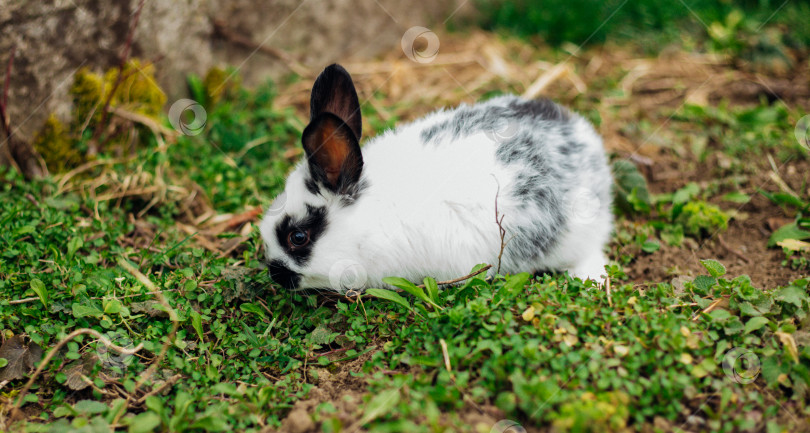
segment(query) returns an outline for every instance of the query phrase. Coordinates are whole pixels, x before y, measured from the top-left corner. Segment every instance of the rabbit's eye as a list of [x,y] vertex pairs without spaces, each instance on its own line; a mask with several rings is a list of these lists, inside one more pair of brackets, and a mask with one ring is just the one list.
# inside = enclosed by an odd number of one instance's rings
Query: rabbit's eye
[[289,233],[288,238],[288,243],[291,248],[299,248],[304,246],[308,244],[310,240],[309,230],[294,230]]

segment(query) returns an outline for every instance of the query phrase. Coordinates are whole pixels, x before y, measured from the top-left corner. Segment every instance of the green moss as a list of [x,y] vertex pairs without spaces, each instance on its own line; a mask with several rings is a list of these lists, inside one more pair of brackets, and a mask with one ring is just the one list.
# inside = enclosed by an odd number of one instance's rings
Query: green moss
[[121,74],[121,82],[115,90],[110,103],[111,107],[121,107],[131,111],[151,117],[156,117],[160,114],[167,99],[166,95],[156,82],[154,76],[154,66],[150,64],[143,64],[137,59],[129,60],[121,72],[117,67],[110,70],[104,75],[104,82],[113,87]]
[[[126,63],[122,71],[118,67],[112,68],[102,75],[83,67],[77,71],[69,91],[74,105],[71,118],[66,128],[54,115],[49,118],[35,139],[35,146],[42,155],[51,172],[60,172],[86,161],[84,139],[98,139],[104,147],[99,151],[106,152],[119,146],[128,145],[133,128],[143,128],[139,125],[128,122],[112,122],[114,115],[103,116],[104,105],[108,103],[111,110],[119,108],[152,118],[159,123],[159,117],[168,98],[155,80],[154,66],[150,64],[142,64],[138,59],[132,59]],[[151,134],[139,134],[142,146],[146,144]],[[99,128],[104,129],[105,135],[97,134]]]
[[577,400],[573,400],[563,404],[558,413],[554,415],[553,426],[562,431],[577,431],[581,432],[592,431],[622,431],[626,426],[629,415],[628,405],[631,401],[628,395],[620,391],[601,393],[597,395],[587,391]]
[[109,91],[109,87],[100,75],[92,72],[87,68],[83,66],[74,76],[74,80],[68,92],[72,97],[74,107],[71,128],[80,131],[86,124],[98,122],[101,116],[101,109],[104,102],[104,95]]
[[676,222],[683,226],[684,232],[688,235],[699,237],[712,234],[718,231],[723,231],[727,229],[728,225],[729,216],[716,206],[702,201],[694,201],[686,203],[681,212],[676,218]]
[[33,143],[35,148],[42,156],[51,172],[60,172],[82,161],[82,156],[73,143],[64,125],[53,113],[46,121],[43,127],[35,137]]
[[215,105],[223,99],[223,96],[233,96],[241,87],[241,78],[238,74],[215,67],[209,70],[203,80],[203,84],[207,100],[207,104],[211,106]]

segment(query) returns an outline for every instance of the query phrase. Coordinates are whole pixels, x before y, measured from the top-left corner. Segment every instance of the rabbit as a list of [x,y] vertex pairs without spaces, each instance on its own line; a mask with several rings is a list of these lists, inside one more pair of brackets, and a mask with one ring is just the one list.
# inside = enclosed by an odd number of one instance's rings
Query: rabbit
[[338,64],[326,67],[313,84],[310,103],[310,120],[301,137],[306,157],[289,173],[284,190],[273,202],[260,224],[270,276],[287,290],[324,289],[342,293],[374,287],[391,289],[381,279],[395,275],[417,283],[429,276],[439,281],[465,276],[478,263],[494,264],[487,274],[552,271],[567,271],[574,277],[599,279],[609,261],[603,251],[612,231],[611,175],[602,141],[588,120],[546,99],[528,100],[515,96],[500,96],[481,103],[436,111],[419,120],[382,133],[360,146],[362,124],[359,99],[349,73]]

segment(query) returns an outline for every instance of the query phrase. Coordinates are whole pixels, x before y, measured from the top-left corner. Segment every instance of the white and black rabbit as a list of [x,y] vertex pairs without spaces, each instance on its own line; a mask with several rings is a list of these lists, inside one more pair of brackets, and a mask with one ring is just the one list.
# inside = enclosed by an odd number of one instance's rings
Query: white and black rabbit
[[611,195],[612,180],[602,141],[587,120],[548,100],[527,100],[512,96],[496,97],[485,102],[436,112],[373,138],[360,149],[361,117],[357,94],[349,74],[339,65],[328,66],[313,84],[310,107],[312,117],[301,138],[306,157],[289,176],[283,193],[276,198],[260,225],[272,280],[289,289],[321,288],[342,291],[386,286],[381,278],[396,275],[418,283],[427,275],[441,281],[464,276],[478,263],[498,264],[503,239],[495,213],[505,231],[500,273],[568,271],[575,276],[596,278],[605,273],[606,257],[603,250],[612,230]]

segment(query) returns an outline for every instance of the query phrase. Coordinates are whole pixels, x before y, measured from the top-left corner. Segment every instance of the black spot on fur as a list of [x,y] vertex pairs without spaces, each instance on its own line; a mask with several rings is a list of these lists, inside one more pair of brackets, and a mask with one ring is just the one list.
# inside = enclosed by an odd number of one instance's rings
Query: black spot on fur
[[507,98],[490,104],[483,104],[470,107],[460,107],[445,120],[424,129],[420,137],[425,144],[436,144],[445,140],[456,140],[473,134],[484,133],[491,137],[496,144],[496,157],[499,162],[514,169],[515,180],[503,194],[508,194],[523,206],[528,214],[537,215],[535,225],[511,225],[507,215],[504,223],[511,239],[506,246],[507,256],[526,258],[533,260],[553,249],[566,229],[568,222],[567,210],[564,201],[570,186],[578,184],[576,178],[581,172],[585,143],[577,140],[573,125],[574,115],[566,109],[547,99],[527,100],[516,98]]
[[305,186],[308,191],[314,195],[319,195],[320,191],[318,184],[314,178],[310,177],[308,177],[305,182]]
[[286,289],[293,289],[297,287],[300,282],[301,275],[285,266],[283,262],[279,260],[272,260],[268,265],[269,272],[273,281],[279,284]]
[[[302,266],[306,265],[311,255],[314,245],[325,230],[327,226],[326,215],[326,208],[307,205],[307,213],[305,217],[301,219],[293,219],[290,215],[286,215],[276,226],[276,235],[280,246],[285,250],[286,254],[294,260],[297,265]],[[310,242],[303,247],[293,249],[289,247],[287,240],[289,233],[296,229],[310,232]]]
[[546,98],[534,100],[514,100],[508,105],[514,112],[517,117],[534,117],[542,120],[561,121],[566,121],[570,120],[570,113],[563,107]]
[[353,184],[348,188],[346,188],[346,193],[340,196],[340,204],[344,207],[352,205],[360,196],[367,187],[368,189],[368,181],[365,179],[359,179],[361,180]]
[[551,121],[564,123],[571,119],[571,114],[567,109],[547,99],[527,100],[515,98],[505,106],[481,104],[481,105],[459,107],[450,119],[436,124],[421,131],[420,137],[424,143],[429,143],[438,138],[446,135],[448,139],[456,139],[460,137],[481,132],[491,132],[497,136],[500,132],[499,127],[504,127],[504,122],[532,120],[539,121]]

